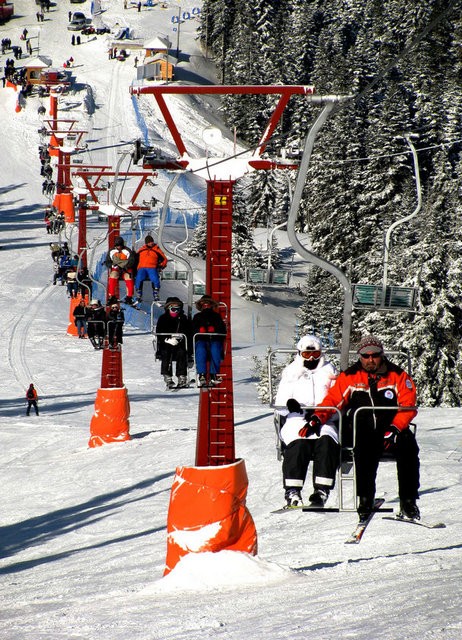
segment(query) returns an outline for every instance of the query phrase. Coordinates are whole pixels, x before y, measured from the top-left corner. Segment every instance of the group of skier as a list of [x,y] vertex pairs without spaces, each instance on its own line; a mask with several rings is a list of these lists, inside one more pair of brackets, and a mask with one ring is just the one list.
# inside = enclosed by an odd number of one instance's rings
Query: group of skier
[[396,458],[401,517],[417,520],[421,517],[416,501],[419,496],[419,449],[410,423],[416,414],[416,389],[412,378],[402,369],[387,358],[381,341],[374,335],[364,336],[357,346],[358,361],[340,374],[323,354],[321,341],[315,335],[307,335],[298,340],[296,357],[283,371],[275,400],[275,417],[279,423],[283,454],[282,466],[286,508],[303,506],[301,491],[304,485],[310,461],[313,461],[313,491],[308,500],[313,507],[323,507],[335,483],[335,477],[340,460],[339,413],[342,417],[341,444],[353,447],[356,478],[357,509],[360,522],[366,522],[373,512],[376,489],[376,478],[379,462],[385,451]]
[[75,325],[77,329],[79,340],[88,337],[95,350],[103,349],[106,337],[109,349],[117,349],[123,342],[123,327],[125,320],[125,315],[118,302],[113,303],[106,308],[99,299],[91,299],[87,306],[85,299],[82,297],[74,308],[73,313]]
[[154,300],[159,300],[160,274],[167,264],[168,260],[164,252],[155,242],[151,235],[146,235],[145,244],[136,252],[127,247],[123,238],[119,236],[115,238],[114,247],[108,252],[105,263],[109,270],[108,281],[108,304],[118,300],[116,293],[118,282],[122,279],[126,284],[127,294],[124,300],[127,304],[134,304],[135,286],[137,297],[136,302],[142,302],[144,280],[150,280]]
[[[352,446],[356,475],[357,512],[361,523],[367,521],[374,509],[378,464],[385,451],[396,457],[401,516],[418,521],[420,513],[416,502],[419,496],[419,449],[410,423],[416,414],[416,389],[412,378],[402,369],[387,358],[381,341],[373,335],[365,336],[357,345],[358,361],[340,374],[326,357],[320,339],[314,335],[306,335],[298,341],[296,358],[283,370],[275,401],[275,416],[282,445],[283,460],[282,467],[286,509],[304,505],[301,492],[305,483],[309,465],[312,460],[313,490],[308,500],[313,507],[323,508],[334,486],[341,455],[341,447]],[[220,384],[219,372],[224,353],[226,326],[218,309],[219,303],[205,294],[196,303],[197,312],[191,319],[185,312],[183,302],[177,297],[168,297],[156,325],[156,357],[161,363],[161,373],[168,389],[189,387],[188,369],[195,361],[199,387]],[[94,298],[86,305],[84,293],[73,311],[79,339],[88,336],[95,349],[103,348],[106,337],[110,348],[117,348],[123,341],[124,314],[116,295],[118,280],[124,280],[127,288],[126,303],[132,304],[136,287],[137,301],[142,301],[144,280],[151,281],[154,300],[159,300],[160,272],[168,264],[167,256],[148,234],[144,245],[136,252],[127,247],[122,237],[117,237],[106,258],[108,270],[108,297],[107,308]],[[52,256],[55,262],[70,257],[67,245],[62,248],[51,243]],[[38,414],[36,391],[33,398],[31,387],[28,391],[28,416],[32,405]]]
[[[197,386],[202,387],[220,384],[220,368],[224,353],[224,342],[226,335],[226,326],[218,310],[219,303],[207,295],[203,295],[195,304],[197,312],[191,319],[184,313],[184,304],[178,297],[169,297],[164,305],[164,313],[160,316],[156,325],[156,359],[161,360],[161,373],[168,389],[189,387],[188,372],[188,366],[192,366],[195,360],[197,378]],[[177,379],[177,385],[173,379],[173,362],[176,362],[175,372]]]

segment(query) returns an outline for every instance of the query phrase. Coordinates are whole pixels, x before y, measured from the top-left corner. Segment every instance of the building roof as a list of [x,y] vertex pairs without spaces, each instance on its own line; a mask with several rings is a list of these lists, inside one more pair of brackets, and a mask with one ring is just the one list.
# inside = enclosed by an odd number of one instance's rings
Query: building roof
[[168,50],[171,46],[171,43],[168,38],[162,38],[157,36],[151,40],[145,42],[143,46],[145,50],[146,49],[162,50],[164,49]]
[[46,56],[39,55],[26,62],[22,65],[26,68],[46,68],[51,66],[52,62],[50,58]]
[[158,53],[153,56],[146,57],[144,60],[144,64],[152,64],[156,62],[163,61],[167,61],[169,64],[176,65],[178,61],[178,59],[173,56],[167,55],[163,53]]

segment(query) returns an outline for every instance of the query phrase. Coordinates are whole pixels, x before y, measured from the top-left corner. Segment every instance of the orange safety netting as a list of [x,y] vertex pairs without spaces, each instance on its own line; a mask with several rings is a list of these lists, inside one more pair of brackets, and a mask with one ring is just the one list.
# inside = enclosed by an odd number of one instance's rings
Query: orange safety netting
[[176,565],[181,558],[189,553],[216,552],[223,550],[234,550],[257,555],[257,534],[253,520],[245,504],[248,482],[244,461],[240,460],[230,465],[207,467],[177,467],[171,493],[167,526],[167,555],[164,575],[168,574]]

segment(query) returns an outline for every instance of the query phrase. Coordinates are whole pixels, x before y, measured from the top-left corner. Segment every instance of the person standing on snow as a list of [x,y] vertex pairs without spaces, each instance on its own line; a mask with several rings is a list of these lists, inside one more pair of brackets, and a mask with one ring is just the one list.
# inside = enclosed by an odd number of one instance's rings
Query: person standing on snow
[[159,300],[160,280],[160,271],[166,267],[168,260],[166,256],[159,246],[155,242],[151,235],[145,236],[145,244],[138,250],[137,254],[138,260],[135,284],[138,302],[142,302],[142,294],[143,282],[148,279],[151,281],[154,300]]
[[175,388],[173,377],[173,361],[176,361],[176,374],[178,381],[177,388],[185,388],[189,386],[187,377],[188,361],[192,356],[192,329],[190,319],[184,314],[182,301],[176,297],[168,297],[164,307],[165,311],[159,318],[156,327],[157,346],[156,351],[156,359],[161,359],[161,372],[168,389]]
[[[411,519],[420,519],[420,513],[416,503],[420,481],[419,449],[414,434],[409,427],[417,412],[415,408],[417,402],[415,383],[405,371],[386,358],[382,343],[374,334],[362,337],[357,349],[359,360],[339,375],[334,385],[320,404],[322,408],[316,410],[309,424],[311,428],[318,428],[328,420],[333,412],[326,407],[331,406],[347,412],[352,425],[355,412],[362,407],[386,407],[391,409],[363,410],[357,413],[355,445],[353,450],[356,474],[356,493],[358,497],[357,509],[360,521],[365,521],[373,510],[379,461],[384,452],[394,453],[396,459],[401,515]],[[390,410],[395,407],[408,407],[405,411]]]
[[30,383],[29,387],[26,393],[26,400],[28,404],[26,414],[28,417],[30,414],[31,407],[34,407],[36,415],[39,416],[38,405],[38,395],[33,383]]
[[135,253],[125,246],[124,238],[117,236],[114,242],[114,248],[108,252],[105,263],[109,269],[108,284],[108,305],[118,302],[117,296],[115,295],[118,281],[122,279],[125,281],[127,292],[125,299],[126,304],[133,304],[134,287],[133,274],[133,269],[135,262]]
[[301,406],[314,407],[322,401],[338,375],[336,368],[323,356],[321,340],[313,335],[306,335],[297,342],[298,352],[293,361],[283,370],[275,401],[276,407],[285,407],[275,410],[275,419],[279,424],[278,429],[283,446],[283,482],[287,507],[303,505],[301,493],[307,473],[310,461],[313,461],[313,484],[314,490],[308,501],[314,506],[323,506],[335,484],[335,477],[340,458],[340,449],[336,419],[332,419],[320,429],[307,429],[307,423],[315,409],[302,410]]

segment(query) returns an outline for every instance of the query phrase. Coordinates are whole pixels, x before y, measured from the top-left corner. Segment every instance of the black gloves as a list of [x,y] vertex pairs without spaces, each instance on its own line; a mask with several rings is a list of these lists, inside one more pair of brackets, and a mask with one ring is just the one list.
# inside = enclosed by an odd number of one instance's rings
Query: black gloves
[[320,419],[314,414],[306,424],[299,432],[299,436],[305,438],[311,435],[315,435],[320,436],[320,430],[322,425]]
[[302,411],[300,403],[295,399],[291,398],[287,401],[286,406],[287,408],[290,413],[298,413],[302,414]]
[[396,439],[400,432],[398,428],[393,425],[391,425],[388,430],[384,434],[384,451],[389,451],[393,448],[396,443]]

